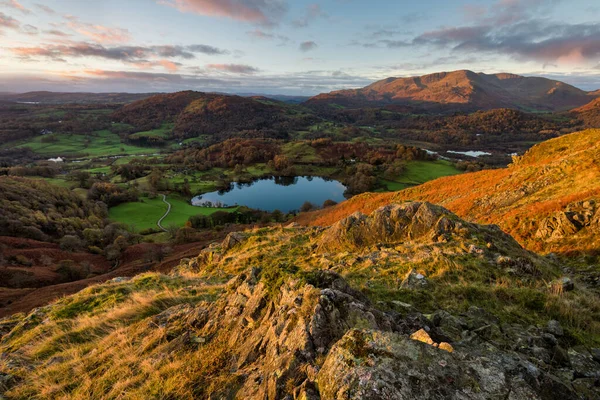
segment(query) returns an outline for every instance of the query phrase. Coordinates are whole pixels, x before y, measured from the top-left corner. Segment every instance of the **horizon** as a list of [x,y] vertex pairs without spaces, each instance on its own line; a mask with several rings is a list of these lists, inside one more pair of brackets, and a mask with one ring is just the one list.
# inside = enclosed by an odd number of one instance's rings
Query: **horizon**
[[[182,90],[166,91],[156,91],[152,92],[142,91],[116,92],[118,91],[61,91],[35,90],[24,92],[10,92],[0,91],[0,94],[20,95],[23,94],[40,92],[57,93],[63,93],[82,94],[86,93],[97,94],[110,93],[121,94],[166,94],[187,91],[191,91],[230,95],[235,95],[244,97],[261,96],[298,97],[303,97],[308,98],[324,93],[308,94],[304,95],[300,94],[274,93],[262,92],[238,92],[216,91],[197,89],[180,89]],[[433,72],[429,74],[444,73],[450,73],[462,71],[469,71],[478,74],[485,74],[487,73],[465,69],[457,69],[459,70]],[[410,75],[406,76],[396,76],[384,78],[381,80],[392,79],[399,79],[425,76],[423,75]],[[600,90],[600,88],[585,89],[575,85],[571,85],[577,88],[591,92]],[[536,75],[521,75],[525,77],[543,77]],[[513,74],[510,72],[503,71],[495,74]],[[374,81],[367,84],[369,85],[378,82]]]
[[0,0],[0,54],[4,61],[0,67],[0,92],[24,93],[32,91],[77,92],[167,93],[188,90],[242,94],[310,96],[329,91],[363,87],[380,79],[426,75],[430,73],[465,69],[490,74],[503,72],[559,80],[588,91],[600,89],[600,23],[592,19],[600,10],[595,1],[489,0],[476,2],[456,0],[441,3],[431,0],[414,5],[373,2],[367,5],[351,0],[312,1],[258,0],[168,0],[119,2],[111,0],[98,4],[52,0],[40,4],[34,0]]

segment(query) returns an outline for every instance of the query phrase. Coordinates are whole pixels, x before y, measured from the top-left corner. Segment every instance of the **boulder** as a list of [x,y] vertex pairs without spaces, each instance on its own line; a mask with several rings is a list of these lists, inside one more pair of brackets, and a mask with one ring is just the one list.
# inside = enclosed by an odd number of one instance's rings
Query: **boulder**
[[549,240],[557,240],[574,234],[581,229],[581,225],[570,218],[568,214],[564,212],[558,212],[551,216],[543,219],[540,223],[534,237]]
[[221,245],[223,251],[226,251],[231,249],[237,245],[240,244],[245,241],[246,237],[243,233],[239,232],[230,232],[223,241]]
[[551,334],[557,337],[561,337],[564,335],[564,331],[562,327],[558,321],[554,320],[550,320],[547,325],[546,327],[546,331]]
[[401,283],[401,287],[414,289],[419,288],[423,288],[427,286],[428,282],[426,278],[423,274],[419,273],[413,269],[407,273]]

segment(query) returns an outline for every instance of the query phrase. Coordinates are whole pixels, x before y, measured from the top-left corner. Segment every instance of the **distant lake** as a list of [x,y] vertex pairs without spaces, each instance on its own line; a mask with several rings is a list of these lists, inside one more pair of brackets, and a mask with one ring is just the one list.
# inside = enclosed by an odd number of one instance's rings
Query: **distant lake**
[[229,190],[212,192],[197,196],[192,199],[192,204],[198,206],[204,205],[208,202],[222,206],[245,206],[266,211],[272,211],[276,209],[285,212],[299,210],[303,203],[308,201],[318,206],[322,205],[324,201],[330,199],[338,202],[345,201],[344,194],[346,187],[337,181],[319,177],[272,177],[255,181],[251,183],[234,183]]

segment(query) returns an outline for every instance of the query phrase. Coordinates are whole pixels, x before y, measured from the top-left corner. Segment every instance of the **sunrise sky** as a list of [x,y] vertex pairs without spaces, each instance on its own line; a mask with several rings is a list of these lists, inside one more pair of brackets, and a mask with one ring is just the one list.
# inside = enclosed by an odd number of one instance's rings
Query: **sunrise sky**
[[600,3],[596,0],[494,0],[446,1],[338,0],[323,1],[243,0],[0,0],[0,92],[41,90],[64,91],[92,91],[165,92],[186,89],[243,93],[310,95],[337,89],[360,87],[385,77],[419,75],[432,72],[465,69],[488,73],[507,72],[556,78],[587,90],[600,89]]

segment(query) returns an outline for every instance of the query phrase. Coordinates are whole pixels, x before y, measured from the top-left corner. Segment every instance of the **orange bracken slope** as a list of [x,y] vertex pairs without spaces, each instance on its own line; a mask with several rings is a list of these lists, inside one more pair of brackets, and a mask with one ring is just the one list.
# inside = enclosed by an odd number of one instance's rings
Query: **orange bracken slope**
[[600,250],[600,234],[591,229],[584,229],[574,235],[550,240],[537,238],[535,233],[543,220],[557,212],[564,211],[566,206],[578,201],[594,199],[600,204],[600,129],[591,129],[567,135],[536,145],[524,155],[516,158],[510,167],[441,178],[416,187],[397,192],[379,194],[371,193],[356,196],[334,207],[300,215],[295,222],[307,225],[329,225],[357,211],[368,213],[384,205],[399,201],[412,200],[427,201],[442,205],[464,218],[475,222],[496,224],[512,235],[528,249],[545,252],[565,252]]

